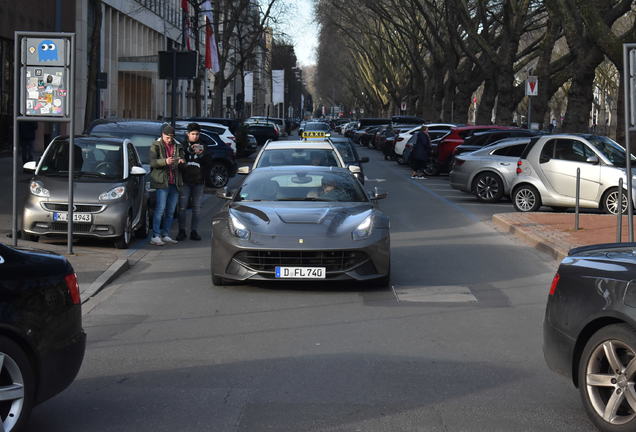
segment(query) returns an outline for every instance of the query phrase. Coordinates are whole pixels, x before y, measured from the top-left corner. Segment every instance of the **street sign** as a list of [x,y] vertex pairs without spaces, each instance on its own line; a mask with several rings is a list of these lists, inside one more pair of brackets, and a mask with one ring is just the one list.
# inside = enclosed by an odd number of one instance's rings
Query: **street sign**
[[528,76],[527,80],[526,81],[526,90],[525,95],[528,96],[538,96],[538,80],[537,76]]
[[198,53],[195,51],[159,51],[159,61],[158,66],[160,79],[175,79],[172,75],[176,73],[176,79],[192,80],[197,77]]
[[21,47],[20,68],[20,101],[18,114],[25,116],[52,117],[69,117],[68,99],[70,101],[69,90],[70,60],[70,38],[51,38],[47,36],[40,37],[21,37],[20,42]]

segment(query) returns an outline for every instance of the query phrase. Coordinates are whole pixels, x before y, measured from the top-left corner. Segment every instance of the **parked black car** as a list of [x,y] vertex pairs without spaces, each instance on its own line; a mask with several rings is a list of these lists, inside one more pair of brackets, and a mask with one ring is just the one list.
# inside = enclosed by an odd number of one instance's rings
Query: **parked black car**
[[355,147],[350,139],[342,137],[330,137],[329,140],[336,148],[342,157],[347,166],[348,167],[352,165],[360,167],[360,173],[354,173],[354,175],[363,185],[365,180],[364,171],[362,164],[369,162],[369,157],[360,157]]
[[544,355],[549,368],[568,377],[579,390],[585,410],[592,421],[601,431],[636,431],[636,283],[636,243],[604,244],[573,249],[561,263],[550,288],[544,323]]
[[17,431],[26,424],[32,407],[47,400],[67,388],[77,375],[84,357],[86,336],[82,328],[81,306],[79,288],[73,268],[64,257],[43,251],[16,249],[0,243],[0,307],[3,311],[1,315],[0,352],[2,359],[0,366],[0,416],[4,431]]
[[256,138],[258,145],[262,145],[269,140],[278,140],[279,136],[279,133],[275,124],[271,122],[254,122],[246,123],[248,129],[248,133],[252,135]]
[[455,156],[462,153],[475,151],[480,149],[502,139],[517,137],[530,137],[542,134],[540,131],[525,129],[507,129],[505,130],[490,130],[474,133],[465,139],[464,143],[456,147],[453,154]]
[[[87,131],[90,135],[101,136],[112,136],[129,138],[137,149],[143,164],[147,167],[149,163],[149,149],[152,142],[161,136],[161,127],[164,123],[155,121],[123,120],[96,120],[89,127]],[[237,166],[232,149],[215,134],[206,130],[201,136],[201,140],[213,157],[213,163],[206,175],[206,184],[211,187],[224,187],[229,179],[236,174]],[[181,142],[185,142],[185,128],[177,127],[175,137]]]

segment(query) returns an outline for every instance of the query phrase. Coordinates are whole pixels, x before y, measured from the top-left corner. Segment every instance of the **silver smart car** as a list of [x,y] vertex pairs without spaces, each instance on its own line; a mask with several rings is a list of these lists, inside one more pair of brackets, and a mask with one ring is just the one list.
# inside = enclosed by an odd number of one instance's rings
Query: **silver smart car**
[[[80,237],[92,237],[113,239],[117,248],[128,248],[131,243],[133,232],[139,237],[147,237],[149,226],[146,204],[147,198],[145,177],[146,172],[131,141],[127,139],[94,137],[79,137],[74,140],[74,169],[75,173],[74,192],[73,235]],[[58,137],[50,143],[39,162],[30,162],[24,165],[24,169],[34,172],[29,188],[30,192],[23,211],[22,236],[29,240],[37,240],[40,236],[59,235],[67,232],[69,146],[68,137]]]

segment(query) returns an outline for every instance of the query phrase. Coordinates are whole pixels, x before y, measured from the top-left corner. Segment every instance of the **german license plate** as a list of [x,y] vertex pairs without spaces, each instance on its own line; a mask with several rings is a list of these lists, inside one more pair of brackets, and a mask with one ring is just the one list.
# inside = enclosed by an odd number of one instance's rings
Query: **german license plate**
[[[92,215],[89,213],[73,213],[73,222],[88,222],[88,223],[92,222]],[[63,222],[68,221],[68,213],[64,212],[53,212],[53,220]]]
[[326,275],[326,267],[275,267],[275,274],[276,278],[310,279],[325,279]]

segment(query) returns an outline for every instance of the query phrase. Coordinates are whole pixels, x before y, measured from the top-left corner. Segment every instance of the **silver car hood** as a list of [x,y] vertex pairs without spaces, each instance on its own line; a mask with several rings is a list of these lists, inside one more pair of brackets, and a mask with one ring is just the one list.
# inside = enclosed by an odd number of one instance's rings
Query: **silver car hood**
[[230,205],[230,212],[242,222],[251,233],[252,238],[261,238],[262,240],[289,237],[299,238],[320,237],[326,241],[330,238],[337,237],[344,235],[350,238],[352,233],[364,220],[368,216],[375,213],[373,206],[367,202],[353,203],[329,202],[236,202]]
[[[97,181],[98,179],[87,181],[80,181],[76,178],[74,184],[74,202],[91,203],[97,203],[99,195],[112,189],[119,186],[125,186],[125,182],[112,180],[104,181]],[[48,189],[50,193],[50,197],[47,201],[54,202],[68,202],[68,178],[60,176],[36,176],[35,180],[42,182],[44,188]]]

